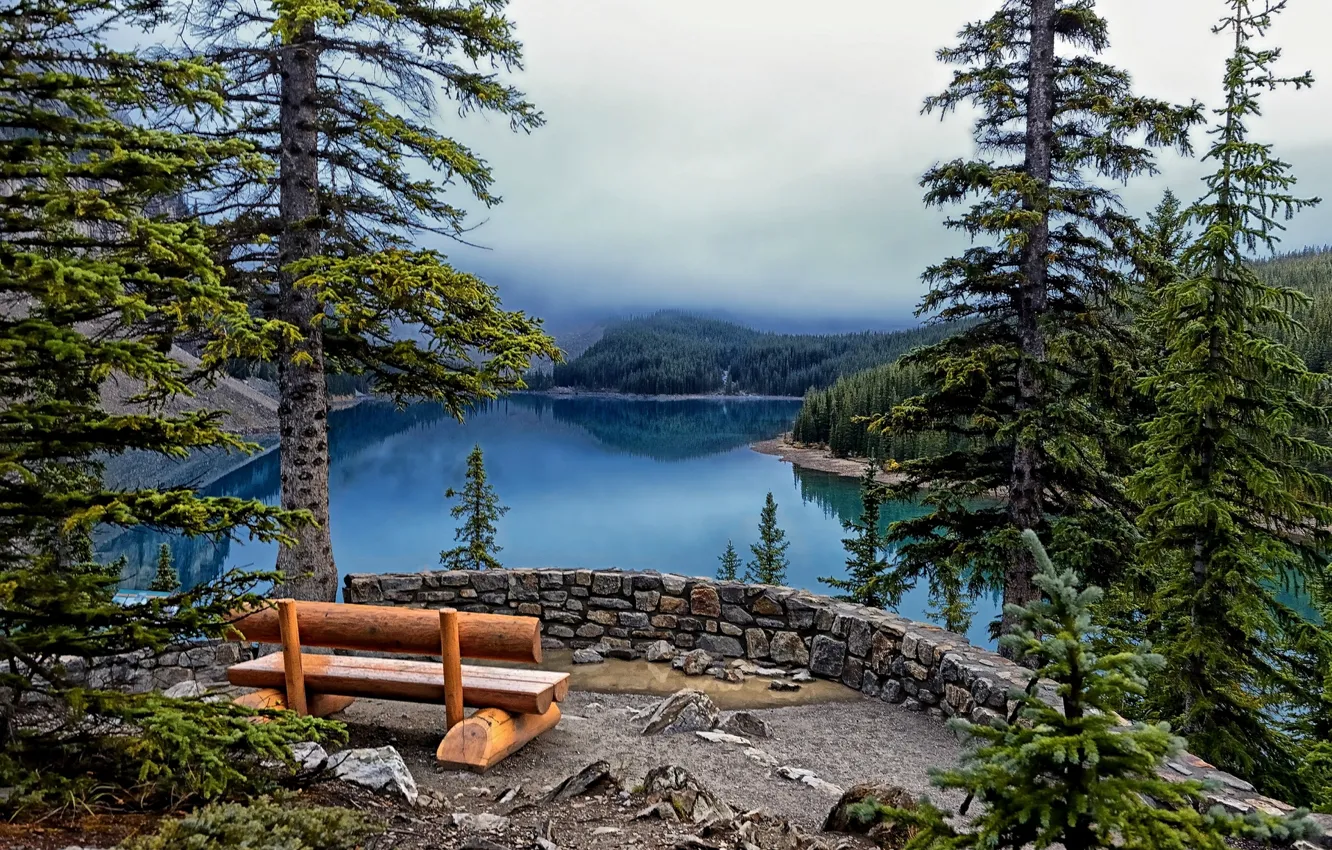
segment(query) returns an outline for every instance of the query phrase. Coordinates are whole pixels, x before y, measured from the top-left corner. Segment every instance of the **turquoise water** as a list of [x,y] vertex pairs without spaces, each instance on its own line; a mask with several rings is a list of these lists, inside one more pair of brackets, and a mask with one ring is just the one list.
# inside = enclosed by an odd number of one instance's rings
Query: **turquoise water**
[[[330,419],[330,507],[334,555],[340,572],[410,572],[437,567],[439,550],[452,546],[454,525],[444,491],[462,485],[466,455],[476,442],[484,448],[488,476],[508,514],[499,521],[500,561],[507,566],[647,569],[712,576],[729,538],[747,559],[766,492],[776,495],[779,522],[790,542],[787,584],[825,593],[818,579],[844,571],[842,519],[855,519],[860,509],[856,480],[801,470],[747,447],[789,429],[800,402],[744,400],[638,400],[518,396],[476,412],[460,425],[433,405],[416,405],[400,412],[388,404],[370,403],[333,413]],[[154,574],[158,545],[168,541],[184,581],[197,584],[231,568],[272,568],[276,547],[256,542],[189,540],[137,529],[101,543],[103,557],[127,556],[131,565],[123,586],[144,587]],[[278,501],[277,454],[261,456],[202,489],[207,493]],[[985,627],[998,608],[992,600],[981,600],[970,638],[986,644]],[[923,589],[905,599],[900,612],[914,619],[928,619]],[[885,511],[884,523],[916,512],[915,505],[897,504]]]

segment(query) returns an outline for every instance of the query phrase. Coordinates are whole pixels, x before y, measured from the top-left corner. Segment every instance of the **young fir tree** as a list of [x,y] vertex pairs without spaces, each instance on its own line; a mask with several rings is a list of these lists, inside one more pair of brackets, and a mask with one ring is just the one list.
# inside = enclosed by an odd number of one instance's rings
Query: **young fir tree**
[[502,0],[386,0],[379,2],[295,0],[257,7],[246,0],[207,0],[180,4],[197,53],[224,64],[231,78],[227,93],[233,119],[214,128],[219,137],[251,140],[270,160],[273,175],[265,181],[244,173],[220,174],[218,189],[200,207],[201,213],[222,220],[220,248],[229,272],[264,312],[299,330],[279,350],[281,504],[310,512],[317,521],[279,551],[278,566],[290,579],[282,592],[293,597],[334,599],[337,576],[328,528],[327,372],[369,375],[376,389],[400,402],[410,399],[438,400],[460,419],[470,403],[519,386],[534,358],[560,355],[538,320],[502,308],[496,288],[451,266],[439,252],[417,248],[431,234],[461,239],[465,229],[462,194],[485,208],[497,203],[490,168],[478,155],[437,128],[457,125],[452,111],[486,113],[525,133],[543,123],[538,110],[495,72],[521,67],[521,50]]
[[761,515],[759,526],[759,542],[751,545],[751,551],[754,557],[747,566],[745,580],[749,582],[773,585],[781,585],[785,580],[786,569],[788,565],[785,552],[789,545],[785,538],[785,533],[777,524],[777,506],[772,493],[768,491]]
[[[967,794],[962,815],[975,800],[983,807],[968,823],[951,824],[945,813],[927,802],[916,810],[882,809],[872,803],[861,806],[860,814],[916,829],[905,850],[957,850],[961,848],[1045,848],[1057,845],[1067,850],[1227,850],[1227,838],[1239,836],[1284,842],[1310,835],[1315,829],[1304,817],[1233,816],[1218,808],[1203,814],[1204,786],[1198,781],[1175,782],[1160,776],[1159,769],[1185,745],[1164,723],[1121,726],[1114,709],[1126,693],[1143,694],[1148,673],[1162,664],[1162,658],[1137,649],[1099,657],[1091,649],[1092,611],[1101,597],[1097,588],[1082,589],[1074,571],[1055,569],[1032,530],[1023,535],[1039,567],[1032,580],[1045,597],[1011,612],[1015,629],[1003,638],[1017,659],[1035,661],[1036,674],[1027,690],[1014,693],[1016,705],[1010,716],[982,725],[955,718],[953,727],[976,742],[957,768],[934,774],[935,786]],[[1055,699],[1049,704],[1038,693],[1041,678],[1056,685]]]
[[927,390],[875,418],[873,428],[898,435],[942,435],[945,449],[902,463],[903,481],[889,492],[892,498],[914,498],[925,487],[927,514],[892,525],[888,540],[898,546],[897,578],[905,586],[927,578],[934,602],[954,629],[968,624],[967,598],[1002,586],[1005,603],[1022,605],[1035,598],[1034,561],[1019,541],[1020,529],[1035,528],[1072,566],[1089,571],[1124,562],[1132,529],[1119,478],[1121,440],[1102,390],[1123,342],[1109,299],[1124,282],[1121,259],[1135,225],[1106,184],[1153,171],[1152,146],[1187,148],[1187,128],[1201,119],[1198,106],[1179,107],[1134,95],[1128,74],[1097,59],[1109,45],[1107,25],[1089,0],[1004,0],[992,17],[963,27],[956,45],[939,51],[939,60],[958,67],[947,90],[926,100],[924,110],[945,115],[961,107],[976,110],[975,140],[985,159],[960,160],[934,165],[923,179],[929,207],[972,202],[946,225],[969,236],[973,247],[925,271],[929,291],[918,311],[960,326],[959,333],[904,358],[923,372]]
[[736,581],[739,576],[739,571],[742,564],[740,557],[734,547],[732,541],[728,540],[727,546],[722,556],[719,556],[720,565],[717,571],[717,579],[725,581]]
[[[286,745],[328,728],[321,722],[287,715],[259,725],[240,707],[102,690],[74,674],[111,654],[162,650],[174,640],[222,634],[229,610],[257,600],[246,592],[254,578],[234,575],[167,599],[122,606],[114,600],[121,569],[93,562],[90,534],[97,524],[126,528],[143,525],[214,538],[242,532],[273,542],[306,518],[245,498],[200,496],[192,490],[135,490],[104,484],[95,458],[135,450],[176,457],[196,448],[246,448],[221,428],[217,411],[164,413],[165,403],[233,358],[264,353],[271,329],[257,326],[210,258],[206,232],[195,222],[156,215],[161,199],[177,196],[244,152],[241,145],[176,134],[134,122],[173,106],[205,113],[220,106],[222,79],[216,69],[194,61],[160,61],[106,46],[154,23],[160,10],[153,2],[30,0],[0,14],[0,158],[5,164],[0,226],[0,520],[0,784],[11,789],[0,807],[42,802],[66,805],[87,793],[128,805],[220,795],[244,786],[262,759],[282,756]],[[144,412],[115,414],[103,408],[99,392],[109,379],[135,382]],[[175,340],[190,341],[201,354],[200,372],[191,373],[170,353]]]
[[451,509],[451,516],[462,520],[455,534],[455,541],[462,542],[460,546],[441,552],[440,563],[449,569],[467,569],[471,570],[498,569],[502,566],[495,556],[503,548],[495,543],[495,522],[508,512],[508,508],[499,504],[496,494],[487,481],[481,447],[476,444],[467,459],[466,483],[461,492],[448,488],[446,498],[460,497],[460,502]]
[[841,541],[849,556],[847,562],[847,578],[832,577],[820,578],[821,582],[843,591],[842,599],[875,608],[882,608],[900,603],[901,589],[889,585],[889,562],[883,536],[879,529],[881,508],[884,498],[883,486],[876,481],[876,467],[874,463],[868,463],[861,477],[860,488],[862,511],[859,521],[843,521],[843,528],[854,535]]
[[149,586],[148,590],[163,592],[174,592],[180,589],[181,585],[178,573],[174,566],[170,546],[164,542],[159,549],[156,574]]
[[1159,716],[1173,720],[1198,755],[1279,795],[1303,796],[1292,784],[1298,753],[1278,720],[1276,704],[1309,684],[1293,678],[1287,638],[1305,624],[1279,597],[1279,589],[1291,580],[1320,588],[1332,509],[1332,479],[1313,471],[1332,459],[1332,451],[1304,436],[1301,428],[1327,429],[1326,377],[1310,372],[1301,358],[1274,335],[1298,330],[1292,314],[1307,301],[1299,292],[1262,283],[1248,262],[1255,248],[1271,249],[1282,226],[1279,219],[1315,202],[1293,195],[1294,176],[1268,145],[1250,139],[1249,122],[1258,114],[1260,93],[1280,86],[1309,87],[1310,75],[1282,78],[1273,69],[1281,51],[1255,46],[1285,4],[1228,0],[1226,16],[1217,30],[1234,41],[1223,79],[1226,95],[1206,158],[1217,170],[1206,179],[1207,194],[1186,213],[1199,235],[1181,252],[1181,274],[1161,288],[1150,324],[1161,336],[1165,357],[1141,383],[1158,408],[1137,451],[1142,465],[1129,484],[1142,506],[1143,555],[1163,577],[1155,608],[1157,644],[1169,665],[1151,699]]

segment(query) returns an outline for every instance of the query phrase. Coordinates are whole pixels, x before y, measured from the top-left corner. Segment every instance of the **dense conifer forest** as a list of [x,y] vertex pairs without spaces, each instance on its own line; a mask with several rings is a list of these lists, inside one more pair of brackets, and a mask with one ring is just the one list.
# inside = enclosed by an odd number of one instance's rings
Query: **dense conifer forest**
[[[961,444],[960,439],[939,434],[906,433],[871,429],[869,417],[895,406],[918,394],[925,385],[921,368],[892,361],[839,378],[831,386],[807,392],[791,433],[796,442],[825,445],[834,456],[877,458],[884,461],[902,461]],[[1311,370],[1323,372],[1332,364],[1332,247],[1319,247],[1289,253],[1252,263],[1260,278],[1274,287],[1294,289],[1309,296],[1311,302],[1296,315],[1305,328],[1302,332],[1276,330],[1275,335],[1303,357]]]
[[841,376],[891,360],[916,347],[938,341],[945,331],[930,327],[883,333],[870,332],[836,335],[805,335],[766,333],[729,322],[664,311],[648,317],[632,319],[609,329],[601,340],[569,363],[557,365],[551,375],[531,375],[528,383],[538,390],[555,386],[626,393],[675,395],[720,393],[785,396],[801,396],[812,387],[827,387]]

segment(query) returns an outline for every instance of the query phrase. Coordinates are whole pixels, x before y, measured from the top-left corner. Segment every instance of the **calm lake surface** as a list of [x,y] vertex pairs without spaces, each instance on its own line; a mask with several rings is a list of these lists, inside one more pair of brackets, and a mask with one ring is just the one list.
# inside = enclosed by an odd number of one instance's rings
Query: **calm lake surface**
[[[788,585],[826,593],[818,578],[844,573],[843,520],[858,517],[860,504],[856,480],[800,469],[749,449],[749,444],[789,430],[799,401],[721,400],[654,401],[516,396],[475,412],[461,425],[433,405],[418,405],[399,411],[384,403],[366,403],[330,415],[332,537],[338,572],[413,572],[437,567],[439,551],[452,546],[455,526],[444,491],[463,484],[466,455],[475,443],[483,447],[489,479],[509,513],[499,521],[500,561],[510,567],[619,568],[711,576],[729,539],[747,561],[765,494],[771,489],[778,503],[778,519],[789,540]],[[256,542],[191,540],[137,529],[100,542],[99,553],[108,559],[126,555],[130,564],[124,587],[146,587],[154,572],[159,544],[168,542],[184,582],[197,583],[233,568],[272,568],[277,547]],[[201,489],[208,495],[230,495],[278,502],[278,457],[271,451]],[[970,638],[987,645],[986,626],[998,609],[993,599],[979,602]],[[929,620],[924,589],[917,588],[903,603],[901,613],[916,620]],[[916,513],[915,505],[895,504],[885,510],[884,523]]]

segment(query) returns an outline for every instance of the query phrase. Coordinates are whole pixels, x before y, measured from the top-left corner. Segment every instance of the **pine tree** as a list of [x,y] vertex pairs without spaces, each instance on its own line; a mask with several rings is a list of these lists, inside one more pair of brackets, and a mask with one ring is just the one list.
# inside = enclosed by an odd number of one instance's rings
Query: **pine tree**
[[476,445],[467,458],[466,484],[461,492],[450,489],[445,494],[447,498],[460,497],[460,502],[451,509],[451,516],[462,521],[455,534],[455,541],[460,541],[463,545],[440,553],[440,563],[449,569],[500,569],[502,566],[495,556],[503,548],[495,543],[496,529],[494,523],[510,509],[499,505],[497,496],[487,481],[481,447]]
[[149,590],[163,592],[174,592],[180,589],[181,585],[178,574],[173,564],[171,549],[168,544],[164,543],[160,545],[156,574],[149,586]]
[[197,55],[213,58],[228,69],[232,120],[214,127],[219,137],[251,140],[268,158],[271,175],[262,181],[247,173],[219,172],[217,189],[200,205],[201,213],[221,220],[220,248],[231,277],[253,293],[256,304],[297,332],[279,338],[281,502],[285,507],[309,511],[317,521],[279,551],[278,566],[289,578],[281,592],[299,598],[334,599],[338,580],[328,528],[327,372],[371,376],[374,388],[401,403],[421,399],[440,401],[460,419],[471,402],[519,387],[534,358],[560,356],[538,321],[502,307],[496,288],[450,265],[442,254],[417,247],[430,234],[462,239],[467,228],[458,190],[485,208],[497,203],[490,168],[477,154],[436,128],[455,123],[443,104],[496,116],[523,133],[542,125],[541,115],[522,93],[502,82],[494,70],[521,68],[521,47],[505,14],[505,0],[388,0],[381,2],[294,0],[259,9],[245,0],[208,0],[181,4]]
[[1299,292],[1261,282],[1246,255],[1260,247],[1271,250],[1282,227],[1279,219],[1315,202],[1292,195],[1295,179],[1267,145],[1251,140],[1248,121],[1259,113],[1260,92],[1288,84],[1300,90],[1313,82],[1308,74],[1283,79],[1273,69],[1281,51],[1255,47],[1285,4],[1227,0],[1228,14],[1216,31],[1234,39],[1224,78],[1226,95],[1206,158],[1217,170],[1206,179],[1206,195],[1186,212],[1199,232],[1180,257],[1181,274],[1163,287],[1150,324],[1160,332],[1165,351],[1160,367],[1143,380],[1143,388],[1158,409],[1137,452],[1143,465],[1129,483],[1142,505],[1143,555],[1164,577],[1155,608],[1158,646],[1169,667],[1152,694],[1155,711],[1174,722],[1200,756],[1277,794],[1302,795],[1290,782],[1297,774],[1297,751],[1275,716],[1276,702],[1309,683],[1294,681],[1285,645],[1292,629],[1304,629],[1299,615],[1279,599],[1278,589],[1293,581],[1320,588],[1332,509],[1332,479],[1311,470],[1332,460],[1332,451],[1301,434],[1300,428],[1327,429],[1326,380],[1274,335],[1299,331],[1292,314],[1307,301]]
[[741,560],[733,545],[732,541],[728,540],[727,546],[722,556],[719,557],[720,565],[717,571],[717,579],[725,581],[736,581],[739,576],[739,570],[741,566]]
[[[208,233],[196,221],[158,214],[162,199],[176,197],[245,153],[243,145],[159,130],[145,119],[173,106],[204,114],[219,107],[222,78],[215,68],[194,61],[165,61],[106,46],[156,22],[156,5],[105,0],[30,0],[0,14],[0,158],[5,164],[0,223],[0,558],[0,784],[12,789],[0,806],[71,805],[90,793],[128,805],[222,795],[244,787],[257,760],[282,756],[286,744],[330,728],[322,722],[293,716],[258,725],[239,707],[107,691],[80,683],[74,669],[122,652],[161,651],[171,642],[197,636],[219,637],[234,606],[258,601],[250,592],[261,577],[234,574],[168,599],[123,606],[114,601],[121,565],[94,562],[90,537],[95,526],[149,527],[214,538],[236,533],[276,542],[309,518],[235,497],[202,497],[192,490],[120,489],[103,483],[98,458],[134,450],[177,458],[193,448],[250,449],[220,427],[219,412],[168,412],[167,402],[218,371],[227,358],[264,355],[270,330],[255,322],[210,257]],[[124,378],[138,383],[145,413],[108,413],[98,395],[105,381]],[[187,342],[201,354],[198,371],[170,355],[176,341]]]
[[[1014,694],[1016,705],[1009,717],[982,725],[955,718],[953,727],[976,742],[957,768],[934,774],[934,785],[966,794],[965,815],[973,799],[984,806],[967,824],[949,824],[946,813],[926,802],[914,812],[862,805],[860,813],[916,829],[905,850],[955,850],[959,848],[1047,848],[1056,844],[1068,850],[1119,848],[1126,850],[1226,850],[1233,836],[1284,841],[1308,836],[1315,829],[1304,817],[1277,818],[1255,814],[1244,818],[1216,809],[1203,814],[1204,785],[1196,781],[1174,782],[1157,772],[1185,743],[1164,724],[1121,725],[1114,709],[1126,693],[1140,695],[1146,690],[1146,676],[1164,661],[1139,649],[1098,657],[1090,647],[1092,611],[1101,597],[1098,588],[1081,589],[1074,571],[1055,569],[1032,530],[1023,534],[1039,567],[1032,579],[1044,597],[1010,613],[1016,629],[1002,638],[1017,659],[1036,662],[1031,686]],[[1041,678],[1053,682],[1057,693],[1050,704],[1038,692]]]
[[1005,0],[991,17],[964,27],[957,45],[939,51],[939,60],[959,67],[946,91],[925,101],[924,110],[945,115],[961,107],[976,107],[975,137],[979,150],[996,158],[935,164],[923,179],[928,207],[975,201],[946,225],[969,236],[974,247],[925,271],[929,291],[918,312],[961,328],[959,333],[903,359],[923,371],[927,389],[874,419],[874,429],[893,435],[944,435],[946,449],[903,463],[904,480],[889,495],[908,500],[926,488],[927,514],[889,529],[900,558],[895,570],[904,586],[925,577],[935,606],[949,612],[950,628],[965,627],[967,598],[1002,586],[1005,603],[1021,605],[1035,598],[1034,563],[1019,538],[1020,529],[1034,528],[1077,568],[1091,571],[1124,562],[1132,529],[1118,474],[1120,442],[1100,386],[1114,366],[1120,331],[1107,304],[1125,281],[1121,264],[1135,226],[1106,184],[1154,170],[1151,148],[1165,144],[1187,150],[1187,129],[1202,117],[1198,106],[1179,107],[1133,95],[1129,75],[1096,58],[1109,47],[1107,25],[1089,0]]
[[759,527],[759,542],[750,546],[754,557],[747,566],[745,578],[746,582],[774,585],[781,585],[785,580],[786,569],[788,565],[785,552],[789,545],[785,538],[785,533],[777,524],[777,505],[770,490],[766,496],[765,504],[761,512]]
[[878,608],[900,604],[901,589],[890,585],[889,562],[883,536],[879,529],[881,508],[884,497],[883,486],[876,481],[877,470],[874,463],[868,463],[861,477],[860,488],[862,512],[858,521],[843,521],[843,528],[854,535],[841,541],[848,554],[846,578],[826,577],[819,581],[846,592],[840,598],[855,603]]

